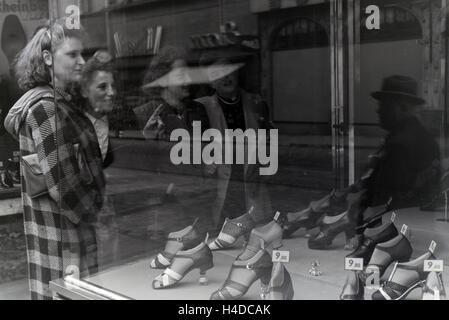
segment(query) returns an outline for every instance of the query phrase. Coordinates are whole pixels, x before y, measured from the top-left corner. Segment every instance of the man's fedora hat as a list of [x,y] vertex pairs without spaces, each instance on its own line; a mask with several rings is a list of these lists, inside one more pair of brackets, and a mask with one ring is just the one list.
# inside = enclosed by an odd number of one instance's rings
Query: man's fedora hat
[[381,91],[374,92],[370,95],[377,100],[382,100],[386,98],[400,98],[409,102],[414,105],[422,105],[426,101],[417,95],[418,88],[418,84],[416,80],[410,77],[394,75],[395,76],[386,77],[383,81],[382,87]]

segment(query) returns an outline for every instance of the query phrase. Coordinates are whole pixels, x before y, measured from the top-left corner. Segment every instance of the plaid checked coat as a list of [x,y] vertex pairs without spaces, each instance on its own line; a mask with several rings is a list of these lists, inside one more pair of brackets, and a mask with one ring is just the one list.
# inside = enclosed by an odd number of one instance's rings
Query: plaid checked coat
[[[44,176],[48,193],[34,198],[28,194],[24,183],[22,183],[22,193],[29,273],[31,299],[52,299],[52,294],[49,288],[49,281],[61,278],[68,273],[84,274],[96,271],[96,252],[95,227],[96,215],[102,206],[105,183],[102,167],[102,159],[95,132],[91,123],[72,102],[72,97],[61,90],[54,90],[49,87],[38,87],[29,91],[13,106],[5,120],[5,128],[12,134],[19,139],[22,156],[36,153]],[[24,173],[22,160],[22,179]]]

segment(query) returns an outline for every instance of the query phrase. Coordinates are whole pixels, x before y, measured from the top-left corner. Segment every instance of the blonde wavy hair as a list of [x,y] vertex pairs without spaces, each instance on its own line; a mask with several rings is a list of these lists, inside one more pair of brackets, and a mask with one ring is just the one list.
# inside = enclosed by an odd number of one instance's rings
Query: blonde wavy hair
[[20,88],[25,91],[43,85],[48,85],[51,81],[50,69],[45,65],[42,52],[47,50],[53,53],[57,50],[60,45],[64,42],[66,38],[75,38],[84,41],[86,36],[82,29],[68,29],[62,21],[57,21],[52,24],[48,24],[37,29],[32,38],[25,47],[25,48],[20,51],[14,62],[14,70],[17,81]]

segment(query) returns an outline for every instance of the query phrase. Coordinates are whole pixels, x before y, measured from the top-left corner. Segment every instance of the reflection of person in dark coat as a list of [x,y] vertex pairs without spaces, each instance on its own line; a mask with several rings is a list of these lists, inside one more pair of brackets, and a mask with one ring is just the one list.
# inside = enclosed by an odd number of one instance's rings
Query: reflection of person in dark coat
[[391,210],[422,205],[432,197],[438,187],[439,175],[439,147],[431,135],[415,116],[417,106],[424,104],[424,100],[417,96],[417,82],[412,78],[401,76],[391,76],[384,80],[382,91],[375,92],[371,95],[378,101],[378,112],[380,126],[388,132],[384,142],[377,153],[372,157],[367,171],[360,180],[339,195],[344,207],[345,212],[331,218],[325,217],[320,224],[321,231],[316,237],[309,239],[309,248],[322,249],[330,245],[337,234],[345,231],[348,238],[353,235],[356,228],[361,232],[367,226],[373,227],[381,222],[381,215]]
[[[226,218],[237,218],[253,207],[252,215],[255,221],[261,223],[271,218],[272,210],[269,194],[259,174],[259,164],[250,164],[247,160],[244,165],[234,164],[211,165],[206,168],[206,175],[215,181],[216,196],[212,210],[214,224],[220,228]],[[239,73],[235,72],[211,81],[211,85],[215,90],[215,94],[197,99],[205,107],[208,114],[211,128],[217,129],[225,136],[225,129],[240,129],[244,131],[248,129],[272,129],[267,105],[259,95],[248,93],[239,87],[238,78]],[[216,66],[229,66],[229,61],[225,59],[203,57],[201,64],[206,66],[208,79],[215,79],[207,67],[212,64]]]

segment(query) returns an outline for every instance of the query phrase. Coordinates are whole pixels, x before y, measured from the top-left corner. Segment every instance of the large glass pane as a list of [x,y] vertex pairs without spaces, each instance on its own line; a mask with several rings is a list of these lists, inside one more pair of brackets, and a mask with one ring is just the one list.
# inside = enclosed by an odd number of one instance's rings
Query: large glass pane
[[[447,249],[446,141],[447,137],[446,83],[447,59],[445,2],[388,0],[361,1],[221,0],[75,1],[48,1],[45,17],[10,20],[0,11],[3,25],[22,23],[25,36],[13,35],[14,53],[2,45],[6,60],[0,66],[6,75],[16,53],[28,43],[14,67],[22,72],[18,80],[23,92],[17,92],[11,73],[1,99],[19,144],[8,134],[2,135],[2,176],[1,205],[18,208],[15,216],[2,219],[1,237],[22,257],[27,253],[31,298],[84,299],[211,299],[226,300],[251,299],[442,299],[446,277]],[[52,27],[36,28],[48,17]],[[16,108],[8,109],[28,90]],[[37,46],[39,58],[31,59]],[[21,184],[23,203],[18,204]],[[17,179],[19,166],[22,171],[22,180]],[[28,61],[36,61],[34,70]]]

